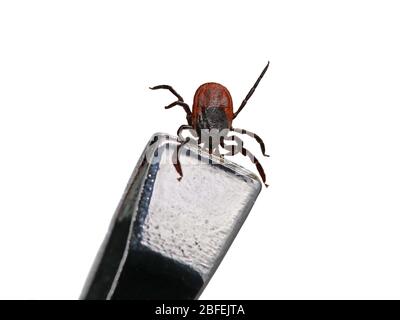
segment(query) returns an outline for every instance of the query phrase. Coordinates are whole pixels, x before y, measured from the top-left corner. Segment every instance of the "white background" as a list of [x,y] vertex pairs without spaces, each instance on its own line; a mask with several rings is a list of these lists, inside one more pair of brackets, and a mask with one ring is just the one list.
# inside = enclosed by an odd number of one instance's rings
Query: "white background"
[[[47,299],[77,299],[87,274],[129,177],[149,137],[157,131],[172,133],[186,120],[181,109],[164,110],[163,106],[174,100],[170,93],[148,91],[148,86],[165,83],[173,85],[190,103],[197,86],[206,81],[220,82],[229,88],[237,107],[267,62],[271,61],[270,68],[253,97],[235,122],[236,126],[252,130],[264,138],[271,158],[262,160],[271,187],[262,191],[249,217],[219,269],[203,294],[202,299],[359,298],[400,298],[400,215],[399,85],[400,81],[399,9],[398,1],[169,1],[1,1],[0,9],[0,298]],[[249,148],[261,158],[257,145],[246,139]],[[253,171],[253,165],[240,157],[235,159]]]

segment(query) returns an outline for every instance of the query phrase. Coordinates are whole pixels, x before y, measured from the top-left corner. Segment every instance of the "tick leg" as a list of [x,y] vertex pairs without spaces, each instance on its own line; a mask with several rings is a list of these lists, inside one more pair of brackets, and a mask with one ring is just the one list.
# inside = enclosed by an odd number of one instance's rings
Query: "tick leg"
[[[249,151],[245,148],[243,146],[243,141],[237,137],[234,136],[228,137],[228,139],[231,138],[232,141],[236,142],[236,146],[238,150],[236,152],[234,149],[235,146],[231,145],[225,145],[224,141],[221,142],[221,146],[226,150],[229,151],[227,155],[231,155],[231,156],[236,154],[239,152],[243,155],[249,157],[250,160],[255,164],[259,174],[265,186],[268,187],[268,184],[266,184],[266,177],[265,172],[262,166],[256,157]],[[228,147],[233,147],[229,150]]]
[[245,148],[243,146],[240,151],[244,156],[248,156],[253,163],[255,164],[259,174],[260,175],[265,186],[268,187],[268,184],[266,184],[266,179],[265,172],[262,166],[256,157],[250,152]]
[[183,141],[186,139],[182,136],[182,132],[185,130],[190,130],[190,133],[195,136],[196,136],[196,133],[192,126],[188,125],[181,125],[177,131],[177,134],[180,140]]
[[[189,137],[184,140],[186,141],[181,142],[177,147],[172,157],[175,169],[179,175],[180,176],[176,179],[180,182],[183,176],[183,174],[180,159],[180,150],[182,147],[183,146],[190,141],[190,139]],[[176,163],[175,161],[176,158]]]
[[166,89],[170,91],[171,93],[177,97],[178,101],[184,102],[182,101],[184,101],[181,95],[178,94],[175,89],[174,89],[169,85],[156,85],[158,86],[150,87],[151,90],[164,89]]
[[[223,136],[220,137],[220,142],[219,144],[223,149],[225,145],[224,142],[225,137]],[[225,155],[226,154],[220,154],[221,162],[224,162],[225,158],[224,159]],[[224,150],[226,150],[225,148]]]
[[169,109],[177,105],[183,107],[186,113],[186,118],[188,122],[189,125],[191,125],[192,118],[192,114],[189,105],[185,103],[181,95],[178,94],[175,89],[168,85],[157,85],[159,86],[150,87],[151,90],[163,89],[167,89],[168,90],[174,95],[175,95],[178,100],[172,103],[167,106],[165,106],[165,109]]
[[186,114],[191,116],[191,114],[190,107],[185,103],[180,101],[176,101],[167,106],[165,106],[165,109],[169,109],[177,105],[183,107],[186,113]]
[[266,66],[263,70],[253,86],[250,90],[245,98],[236,112],[234,113],[233,118],[234,120],[237,116],[245,106],[252,95],[257,87],[262,78],[266,72],[269,66],[269,60]]
[[259,144],[263,155],[267,157],[269,157],[270,156],[265,153],[265,145],[262,139],[256,134],[247,130],[238,128],[233,128],[230,130],[238,133],[245,134],[255,139]]

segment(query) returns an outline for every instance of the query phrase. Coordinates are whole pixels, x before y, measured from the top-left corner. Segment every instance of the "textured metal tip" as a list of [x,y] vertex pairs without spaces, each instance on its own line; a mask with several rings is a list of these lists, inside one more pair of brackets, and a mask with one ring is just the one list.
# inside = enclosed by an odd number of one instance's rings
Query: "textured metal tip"
[[209,155],[188,144],[181,149],[181,158],[183,177],[179,182],[178,175],[172,163],[172,158],[177,145],[176,138],[165,134],[155,134],[146,147],[130,179],[120,203],[113,218],[107,235],[100,249],[81,295],[81,299],[195,299],[199,297],[226,253],[251,209],[261,189],[261,183],[255,175],[238,165],[226,160],[222,163],[219,158],[213,157],[213,162],[209,163]]

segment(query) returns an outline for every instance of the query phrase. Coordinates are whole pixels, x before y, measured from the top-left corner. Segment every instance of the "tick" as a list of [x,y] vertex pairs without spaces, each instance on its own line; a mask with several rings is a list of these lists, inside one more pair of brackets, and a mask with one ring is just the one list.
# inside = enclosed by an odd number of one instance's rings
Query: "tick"
[[[256,134],[250,131],[233,127],[232,123],[246,105],[248,101],[254,92],[269,66],[269,61],[235,113],[233,110],[233,104],[231,95],[227,88],[218,83],[211,82],[202,84],[195,92],[192,109],[192,111],[179,93],[169,85],[160,85],[149,88],[153,90],[162,89],[167,89],[178,99],[164,108],[169,109],[176,106],[181,106],[186,113],[186,119],[188,124],[181,125],[178,130],[177,134],[181,142],[177,149],[177,160],[174,164],[176,170],[179,175],[178,181],[182,178],[183,174],[179,157],[179,151],[182,146],[190,141],[190,137],[185,139],[182,135],[183,130],[190,130],[196,136],[198,145],[203,144],[210,153],[219,153],[219,147],[228,152],[220,156],[228,155],[232,156],[238,153],[248,157],[254,163],[263,182],[267,187],[265,174],[264,170],[257,158],[243,146],[243,141],[235,135],[228,135],[233,132],[247,135],[255,139],[260,146],[262,154],[267,157],[263,140]],[[234,143],[233,145],[228,143]]]

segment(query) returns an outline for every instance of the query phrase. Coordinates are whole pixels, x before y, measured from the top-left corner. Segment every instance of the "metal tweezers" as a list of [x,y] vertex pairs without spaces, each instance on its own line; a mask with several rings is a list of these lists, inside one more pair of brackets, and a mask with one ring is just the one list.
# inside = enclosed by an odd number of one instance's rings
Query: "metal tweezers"
[[[255,175],[236,164],[226,160],[222,162],[215,157],[203,152],[189,143],[182,147],[181,158],[183,177],[179,182],[170,158],[179,143],[176,138],[165,134],[155,134],[148,143],[129,181],[88,277],[80,298],[108,300],[125,299],[197,299],[205,288],[229,248],[250,211],[263,185]],[[210,155],[215,161],[210,162]]]

